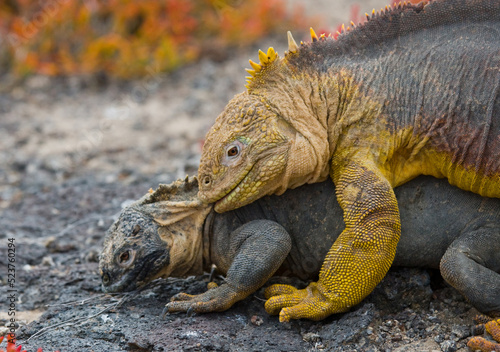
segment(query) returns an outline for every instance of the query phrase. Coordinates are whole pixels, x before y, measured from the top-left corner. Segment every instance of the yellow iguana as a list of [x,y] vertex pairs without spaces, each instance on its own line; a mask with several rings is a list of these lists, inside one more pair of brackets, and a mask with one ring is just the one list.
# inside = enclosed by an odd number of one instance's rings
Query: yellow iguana
[[318,280],[301,291],[289,286],[272,286],[268,291],[270,298],[266,303],[266,311],[279,315],[281,321],[303,318],[318,320],[334,313],[344,312],[367,296],[382,279],[393,261],[400,236],[400,216],[393,188],[421,174],[447,178],[451,184],[487,197],[500,197],[500,0],[437,0],[416,5],[405,4],[373,14],[365,24],[346,29],[336,40],[311,32],[312,43],[297,45],[290,34],[288,51],[282,59],[271,47],[266,53],[259,52],[260,64],[252,62],[247,90],[231,100],[207,135],[199,170],[199,198],[206,202],[215,202],[215,211],[222,212],[240,207],[269,194],[282,194],[286,189],[324,180],[330,175],[336,185],[336,195],[343,212],[345,229],[330,249],[323,264]]

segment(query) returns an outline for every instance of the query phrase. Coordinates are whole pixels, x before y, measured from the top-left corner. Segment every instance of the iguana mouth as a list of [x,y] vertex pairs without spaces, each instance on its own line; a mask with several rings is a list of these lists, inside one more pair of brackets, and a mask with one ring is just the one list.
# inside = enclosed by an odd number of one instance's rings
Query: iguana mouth
[[[241,193],[242,189],[240,187],[245,181],[249,177],[247,177],[253,169],[254,167],[253,165],[230,190],[221,198],[217,201],[216,200],[214,208],[217,212],[221,212],[225,210],[219,210],[227,208],[227,204],[231,204],[231,199]],[[241,202],[241,199],[238,199],[238,202]],[[243,204],[239,206],[237,207],[239,207],[243,205]]]
[[283,170],[277,171],[276,167],[269,169],[270,160],[272,165],[282,164],[276,155],[284,152],[283,147],[271,148],[261,153],[261,157],[252,164],[235,184],[223,197],[216,201],[214,207],[215,211],[220,213],[238,208],[246,205],[250,203],[264,195],[272,193],[277,189],[272,187],[278,182]]
[[142,259],[141,265],[136,267],[122,275],[117,281],[108,286],[102,285],[104,292],[117,292],[121,291],[126,292],[135,290],[142,287],[151,281],[157,275],[161,268],[153,265],[158,259],[165,259],[165,254],[159,256],[160,252],[156,251]]
[[143,260],[143,265],[135,276],[134,280],[137,284],[137,287],[141,287],[148,283],[159,273],[163,266],[157,264],[159,262],[164,263],[167,258],[167,254],[162,250],[157,250],[147,256]]

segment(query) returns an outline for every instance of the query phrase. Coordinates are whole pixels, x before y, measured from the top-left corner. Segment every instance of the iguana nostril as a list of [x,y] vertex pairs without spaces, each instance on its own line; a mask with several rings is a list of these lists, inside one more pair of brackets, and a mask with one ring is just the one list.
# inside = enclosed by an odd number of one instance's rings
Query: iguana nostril
[[204,186],[209,186],[211,182],[211,180],[209,176],[204,176],[203,178],[203,182]]

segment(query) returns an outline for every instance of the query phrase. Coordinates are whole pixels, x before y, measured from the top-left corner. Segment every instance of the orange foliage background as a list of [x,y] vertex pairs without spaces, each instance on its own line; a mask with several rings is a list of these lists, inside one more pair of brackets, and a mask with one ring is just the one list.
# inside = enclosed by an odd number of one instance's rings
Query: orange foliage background
[[17,75],[36,73],[51,75],[83,74],[104,72],[114,77],[129,78],[147,75],[150,71],[165,72],[196,59],[205,53],[242,45],[247,45],[270,33],[304,25],[305,20],[299,7],[287,14],[283,0],[85,0],[1,0],[0,5],[0,36],[4,39],[0,43],[0,70],[12,72]]

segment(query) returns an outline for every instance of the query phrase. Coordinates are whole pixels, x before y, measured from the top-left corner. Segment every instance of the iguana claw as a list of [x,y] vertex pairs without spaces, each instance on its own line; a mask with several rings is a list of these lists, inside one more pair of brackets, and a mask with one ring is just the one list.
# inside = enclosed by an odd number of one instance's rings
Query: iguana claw
[[169,313],[168,309],[165,305],[165,307],[162,312],[161,317],[162,320],[164,320]]

